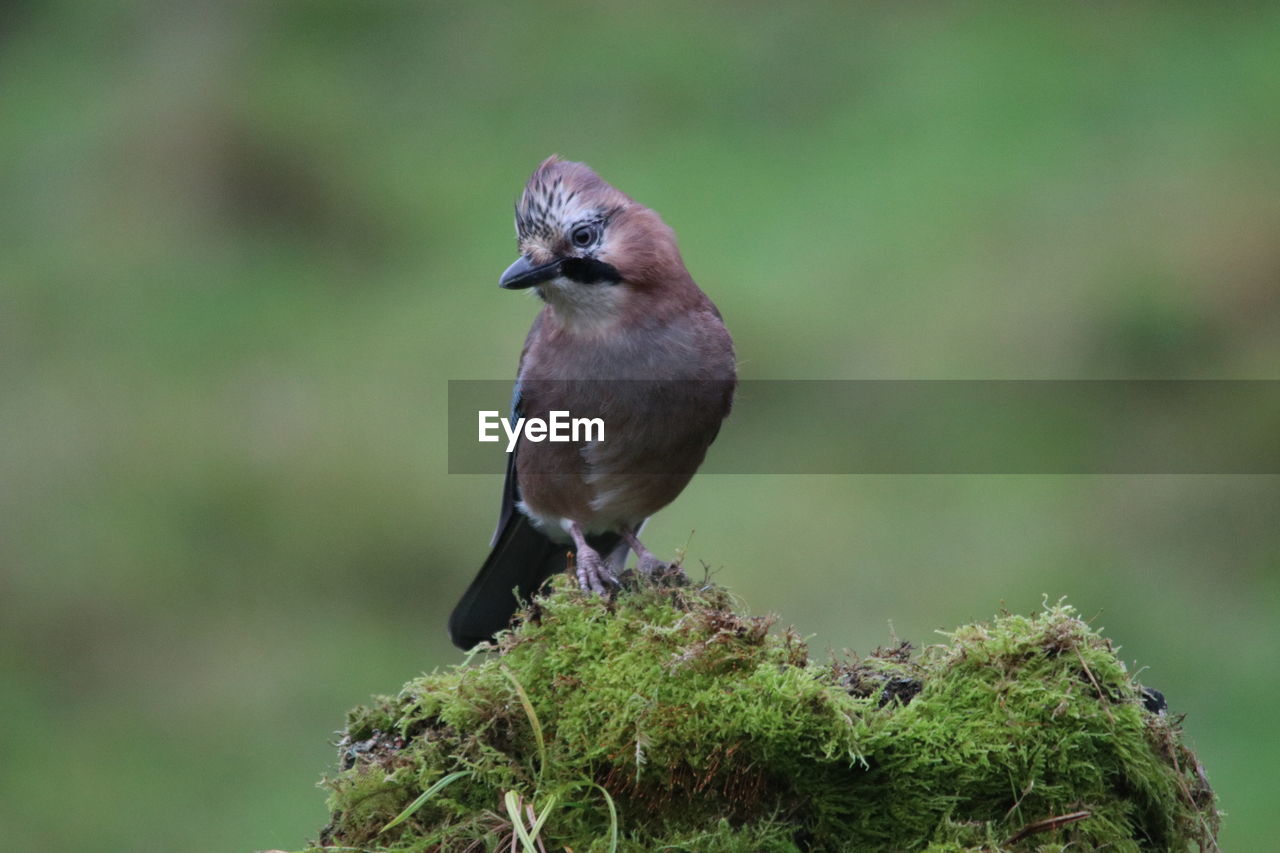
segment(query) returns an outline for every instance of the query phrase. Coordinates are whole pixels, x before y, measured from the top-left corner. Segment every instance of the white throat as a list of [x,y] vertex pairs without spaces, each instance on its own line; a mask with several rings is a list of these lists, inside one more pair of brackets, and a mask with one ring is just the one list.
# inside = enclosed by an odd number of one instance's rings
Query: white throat
[[558,320],[567,328],[577,333],[588,335],[597,335],[610,329],[620,320],[628,294],[623,286],[606,283],[583,284],[561,276],[543,283],[540,287],[540,293],[552,308]]

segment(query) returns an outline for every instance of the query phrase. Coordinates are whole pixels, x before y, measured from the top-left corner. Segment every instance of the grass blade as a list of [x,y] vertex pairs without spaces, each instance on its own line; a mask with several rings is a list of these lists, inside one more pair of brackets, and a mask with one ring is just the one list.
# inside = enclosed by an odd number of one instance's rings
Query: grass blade
[[471,775],[473,771],[456,771],[441,778],[434,783],[391,821],[382,828],[379,833],[385,832],[406,820],[424,805],[430,798],[449,785],[461,778]]
[[532,838],[536,839],[540,833],[542,827],[554,808],[557,797],[553,794],[548,799],[542,809],[541,815],[537,816],[530,830],[530,834]]
[[525,712],[532,726],[539,755],[538,779],[541,779],[546,763],[546,752],[543,732],[540,722],[524,688],[514,674],[504,665],[501,672],[512,682]]
[[586,784],[599,790],[604,796],[610,815],[611,822],[610,831],[610,840],[609,853],[616,853],[618,845],[619,833],[619,828],[618,815],[615,803],[609,792],[600,784],[593,782],[586,782]]
[[514,831],[524,847],[525,853],[539,853],[532,839],[520,813],[520,797],[513,789],[506,793],[504,800],[507,811],[512,823]]

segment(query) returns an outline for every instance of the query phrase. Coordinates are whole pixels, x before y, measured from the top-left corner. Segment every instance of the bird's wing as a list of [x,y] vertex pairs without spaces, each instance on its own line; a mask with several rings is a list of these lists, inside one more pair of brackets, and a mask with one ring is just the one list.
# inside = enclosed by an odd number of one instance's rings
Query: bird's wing
[[[491,540],[491,547],[497,544],[499,538],[510,521],[520,499],[516,471],[517,445],[507,455],[504,483],[501,495],[500,510],[497,524]],[[520,382],[517,378],[513,391],[510,412],[510,420],[513,426],[522,415]]]
[[[491,547],[496,546],[503,531],[508,525],[520,499],[516,470],[516,462],[519,442],[508,454],[498,520],[491,542]],[[509,419],[513,427],[519,418],[523,416],[522,380],[526,361],[532,342],[539,333],[543,314],[538,313],[523,345],[517,368],[515,381],[513,386]]]
[[[491,543],[491,551],[480,571],[453,611],[449,621],[449,633],[454,644],[465,649],[488,639],[508,625],[519,600],[528,600],[551,574],[564,568],[568,548],[554,543],[535,528],[526,516],[517,509],[520,498],[516,467],[516,448],[508,454],[498,522]],[[514,387],[510,413],[512,422],[522,416],[522,399],[519,375]]]
[[[554,543],[534,527],[530,521],[518,508],[520,497],[516,466],[518,445],[508,454],[497,525],[492,538],[490,555],[450,616],[449,633],[454,644],[465,649],[486,640],[508,626],[519,600],[528,600],[551,574],[564,568],[570,548]],[[530,343],[538,331],[540,319],[535,321],[521,355],[510,408],[511,423],[523,416],[521,380]]]

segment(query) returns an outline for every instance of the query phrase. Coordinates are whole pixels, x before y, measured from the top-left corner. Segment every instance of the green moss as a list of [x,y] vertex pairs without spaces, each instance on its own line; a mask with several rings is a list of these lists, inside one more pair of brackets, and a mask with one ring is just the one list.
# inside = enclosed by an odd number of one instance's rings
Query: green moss
[[[340,749],[342,769],[328,781],[332,819],[320,843],[364,850],[411,851],[508,849],[515,812],[528,827],[546,811],[536,842],[549,850],[596,851],[617,850],[754,851],[1053,851],[1104,848],[1113,851],[1215,849],[1217,815],[1211,790],[1171,719],[1143,708],[1142,694],[1106,641],[1061,604],[1032,617],[1008,615],[957,630],[946,643],[915,654],[905,645],[859,659],[816,664],[793,631],[771,631],[772,619],[736,613],[723,589],[643,585],[607,602],[561,586],[534,604],[519,627],[501,637],[497,649],[459,666],[412,681],[398,695],[352,711]],[[465,770],[389,831],[383,829],[435,782]]]

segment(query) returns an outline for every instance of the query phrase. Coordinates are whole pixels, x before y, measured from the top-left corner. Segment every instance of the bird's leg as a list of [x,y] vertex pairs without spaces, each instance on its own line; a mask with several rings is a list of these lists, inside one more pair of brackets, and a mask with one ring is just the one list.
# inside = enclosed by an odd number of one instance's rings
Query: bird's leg
[[[648,550],[638,538],[632,528],[623,528],[622,534],[627,544],[637,555],[637,569],[646,576],[652,576],[665,573],[673,568],[672,564],[665,563]],[[675,566],[676,571],[683,574],[679,566]]]
[[603,596],[608,594],[608,586],[617,586],[618,582],[599,553],[588,544],[580,525],[576,522],[569,522],[567,529],[574,541],[576,550],[576,574],[580,588],[584,591],[591,591]]

